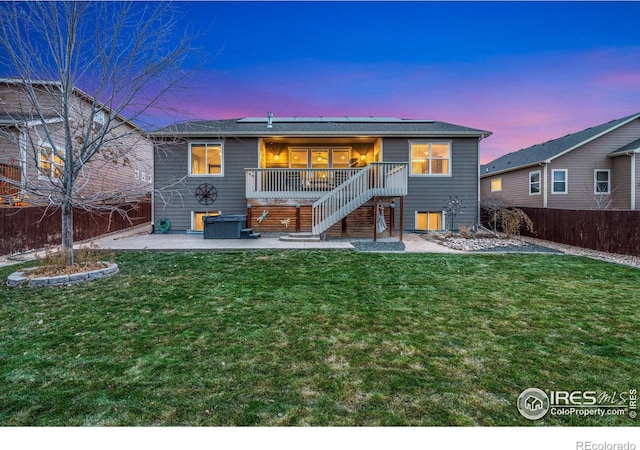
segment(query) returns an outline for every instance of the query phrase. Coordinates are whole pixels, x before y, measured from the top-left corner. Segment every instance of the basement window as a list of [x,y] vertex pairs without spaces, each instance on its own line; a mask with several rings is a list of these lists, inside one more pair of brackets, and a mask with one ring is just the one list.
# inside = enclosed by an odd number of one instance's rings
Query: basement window
[[444,231],[444,215],[442,211],[428,212],[418,212],[418,210],[415,214],[415,229],[419,231]]

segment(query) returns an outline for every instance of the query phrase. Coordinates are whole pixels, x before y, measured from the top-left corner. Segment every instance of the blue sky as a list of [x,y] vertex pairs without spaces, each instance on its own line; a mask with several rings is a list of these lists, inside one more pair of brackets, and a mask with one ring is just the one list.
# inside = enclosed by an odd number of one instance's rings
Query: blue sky
[[[182,113],[170,120],[217,119],[253,116],[265,117],[270,110],[276,116],[378,116],[438,120],[493,131],[493,136],[481,142],[481,159],[484,163],[506,153],[640,111],[640,2],[365,2],[298,2],[234,1],[212,2],[179,1],[183,25],[200,33],[197,43],[211,58],[185,82],[185,89],[171,99]],[[167,117],[147,117],[156,126],[166,125]]]
[[446,121],[492,131],[494,135],[481,143],[483,163],[512,151],[640,111],[640,34],[636,25],[640,14],[640,2],[181,2],[187,23],[204,32],[199,43],[213,58],[191,78],[181,105],[194,120],[266,115],[269,110],[277,116],[385,116]]

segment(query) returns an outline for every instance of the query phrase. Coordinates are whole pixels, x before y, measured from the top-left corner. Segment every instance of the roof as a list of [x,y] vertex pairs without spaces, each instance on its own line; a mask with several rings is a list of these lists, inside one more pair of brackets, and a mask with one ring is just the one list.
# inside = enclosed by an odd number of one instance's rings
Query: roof
[[610,156],[616,156],[623,155],[629,153],[640,153],[640,139],[637,140],[632,142],[624,146],[619,149],[615,150],[608,155]]
[[481,171],[481,177],[514,170],[539,164],[550,161],[589,142],[626,124],[640,117],[640,112],[636,114],[615,120],[555,139],[510,153],[502,156],[487,164],[482,166]]
[[[61,82],[53,80],[29,80],[18,78],[0,78],[0,84],[23,86],[27,85],[40,86],[52,86],[59,87],[61,86]],[[144,133],[145,130],[129,119],[119,114],[115,114],[115,117],[119,120],[131,126],[139,132]],[[73,92],[81,98],[90,103],[94,102],[94,98],[84,91],[73,85]],[[101,102],[96,99],[98,107],[110,112],[112,111],[105,103]],[[10,122],[0,122],[6,125]]]
[[492,132],[431,120],[421,120],[375,117],[320,117],[274,117],[270,120],[266,118],[241,118],[237,119],[192,121],[174,124],[152,132],[151,136],[197,136],[201,137],[212,136],[269,136],[290,135],[307,136],[311,135],[338,136],[348,136],[364,134],[371,136],[388,136],[392,135],[415,136],[455,136],[488,137]]
[[[17,126],[23,124],[32,122],[35,120],[33,115],[18,114],[0,114],[0,126]],[[45,121],[52,121],[57,119],[57,116],[45,116]]]

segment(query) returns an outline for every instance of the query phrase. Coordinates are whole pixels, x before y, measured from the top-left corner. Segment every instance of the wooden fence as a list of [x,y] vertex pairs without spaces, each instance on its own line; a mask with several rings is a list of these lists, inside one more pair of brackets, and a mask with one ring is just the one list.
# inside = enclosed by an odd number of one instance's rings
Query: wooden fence
[[[22,207],[20,208],[0,208],[0,256],[44,247],[50,245],[61,245],[61,211],[46,212],[44,208],[38,207]],[[79,209],[74,209],[74,241],[80,241],[90,239],[108,233],[123,230],[132,226],[140,225],[151,221],[151,202],[125,204],[122,209],[128,213],[129,220],[117,213],[111,214],[107,213],[89,212]]]
[[640,256],[640,211],[592,210],[571,210],[536,208],[520,208],[533,220],[535,234],[523,234],[555,242],[612,253]]

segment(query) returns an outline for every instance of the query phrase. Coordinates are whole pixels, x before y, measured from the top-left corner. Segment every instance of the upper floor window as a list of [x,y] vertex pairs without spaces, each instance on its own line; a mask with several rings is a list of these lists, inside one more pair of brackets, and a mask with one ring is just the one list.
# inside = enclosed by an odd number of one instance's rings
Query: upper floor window
[[610,194],[610,169],[596,169],[594,172],[594,194]]
[[564,194],[568,193],[567,173],[567,169],[556,169],[552,171],[552,193],[557,194]]
[[48,143],[43,143],[40,145],[39,152],[38,165],[41,176],[52,179],[62,179],[62,170],[64,166],[64,161],[59,155],[55,153],[52,147]]
[[495,179],[491,179],[491,192],[498,192],[502,191],[502,178],[493,178]]
[[539,195],[541,191],[541,171],[534,171],[529,173],[529,195]]
[[224,174],[223,165],[223,147],[221,143],[191,143],[190,146],[189,159],[190,175],[216,175],[220,176]]
[[450,175],[451,147],[450,142],[427,142],[416,141],[410,142],[411,154],[411,175]]

